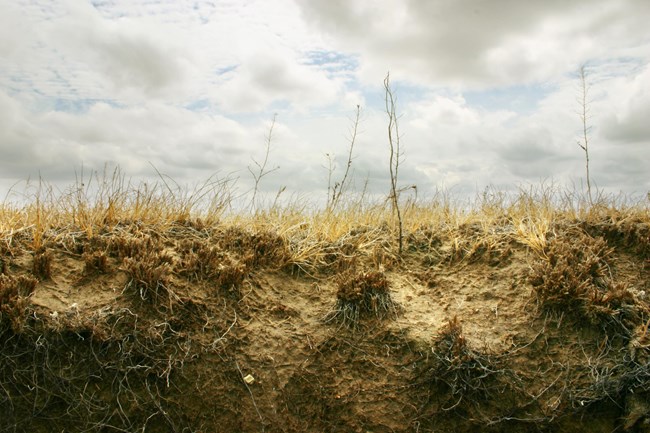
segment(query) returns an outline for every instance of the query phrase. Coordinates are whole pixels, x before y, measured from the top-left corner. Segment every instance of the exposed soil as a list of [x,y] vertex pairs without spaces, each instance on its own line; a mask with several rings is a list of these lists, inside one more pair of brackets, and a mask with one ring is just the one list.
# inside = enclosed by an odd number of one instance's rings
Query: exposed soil
[[1,247],[0,278],[0,432],[98,431],[151,432],[535,432],[539,431],[650,432],[650,370],[649,357],[650,231],[647,222],[621,226],[604,220],[601,224],[557,223],[548,234],[548,246],[540,253],[513,239],[506,223],[491,244],[478,242],[488,235],[470,226],[463,242],[425,232],[407,235],[404,255],[397,259],[390,244],[370,255],[353,246],[331,246],[329,255],[308,269],[291,259],[292,240],[272,233],[251,233],[239,229],[183,223],[164,230],[135,224],[116,225],[92,236],[70,230],[49,236],[41,249],[34,251],[30,239],[14,236]]

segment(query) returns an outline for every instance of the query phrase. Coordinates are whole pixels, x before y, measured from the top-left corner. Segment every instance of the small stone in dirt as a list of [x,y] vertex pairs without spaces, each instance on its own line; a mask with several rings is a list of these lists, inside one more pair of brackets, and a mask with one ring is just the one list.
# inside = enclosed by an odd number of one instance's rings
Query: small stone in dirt
[[251,374],[247,374],[243,379],[244,380],[246,384],[251,385],[255,383],[255,379]]

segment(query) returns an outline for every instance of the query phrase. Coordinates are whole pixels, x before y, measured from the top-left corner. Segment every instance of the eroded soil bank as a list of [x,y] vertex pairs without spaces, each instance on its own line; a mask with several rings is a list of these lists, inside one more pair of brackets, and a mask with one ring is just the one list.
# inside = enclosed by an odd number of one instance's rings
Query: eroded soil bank
[[326,245],[311,263],[297,260],[294,240],[278,234],[187,222],[161,230],[136,223],[118,224],[90,236],[72,231],[50,237],[37,251],[30,247],[33,240],[16,236],[3,245],[0,265],[0,432],[96,431],[101,432],[425,432],[648,431],[650,376],[649,354],[650,232],[647,222],[605,220],[588,224],[578,221],[555,223],[546,234],[545,245],[537,250],[513,236],[514,228],[506,221],[497,227],[466,226],[454,237],[423,230],[407,235],[403,256],[397,258],[393,245],[379,243],[365,249],[363,228],[350,233],[344,240]]

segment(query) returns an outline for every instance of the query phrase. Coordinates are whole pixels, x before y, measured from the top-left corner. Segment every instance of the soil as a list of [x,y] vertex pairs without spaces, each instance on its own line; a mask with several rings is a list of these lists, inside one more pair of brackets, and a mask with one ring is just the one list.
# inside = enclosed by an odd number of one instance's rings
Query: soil
[[[462,247],[452,238],[419,233],[406,238],[405,250],[399,258],[390,244],[368,255],[358,247],[344,248],[307,268],[291,258],[292,240],[273,234],[187,223],[161,229],[125,223],[92,235],[71,231],[52,233],[38,251],[31,246],[32,239],[14,237],[2,247],[0,293],[0,432],[98,431],[147,432],[544,432],[549,431],[650,432],[650,382],[649,347],[650,239],[647,222],[630,232],[610,225],[558,225],[548,239],[560,246],[536,252],[504,233],[500,242],[478,248]],[[380,276],[382,290],[370,290]]]

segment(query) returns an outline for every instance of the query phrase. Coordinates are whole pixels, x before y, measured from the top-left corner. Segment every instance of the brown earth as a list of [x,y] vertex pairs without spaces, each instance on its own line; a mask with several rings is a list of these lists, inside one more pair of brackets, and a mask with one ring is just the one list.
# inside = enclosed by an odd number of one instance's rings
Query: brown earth
[[389,244],[367,253],[354,241],[328,245],[311,267],[292,259],[293,240],[271,233],[185,222],[162,230],[137,224],[120,224],[91,236],[70,230],[52,233],[37,252],[29,246],[32,239],[15,236],[0,247],[0,432],[98,431],[103,432],[425,432],[650,431],[650,375],[649,354],[650,231],[647,223],[616,224],[607,221],[597,224],[557,223],[548,234],[546,248],[537,252],[513,237],[507,224],[490,234],[479,227],[466,227],[461,240],[422,231],[407,235],[404,254],[398,258]]

